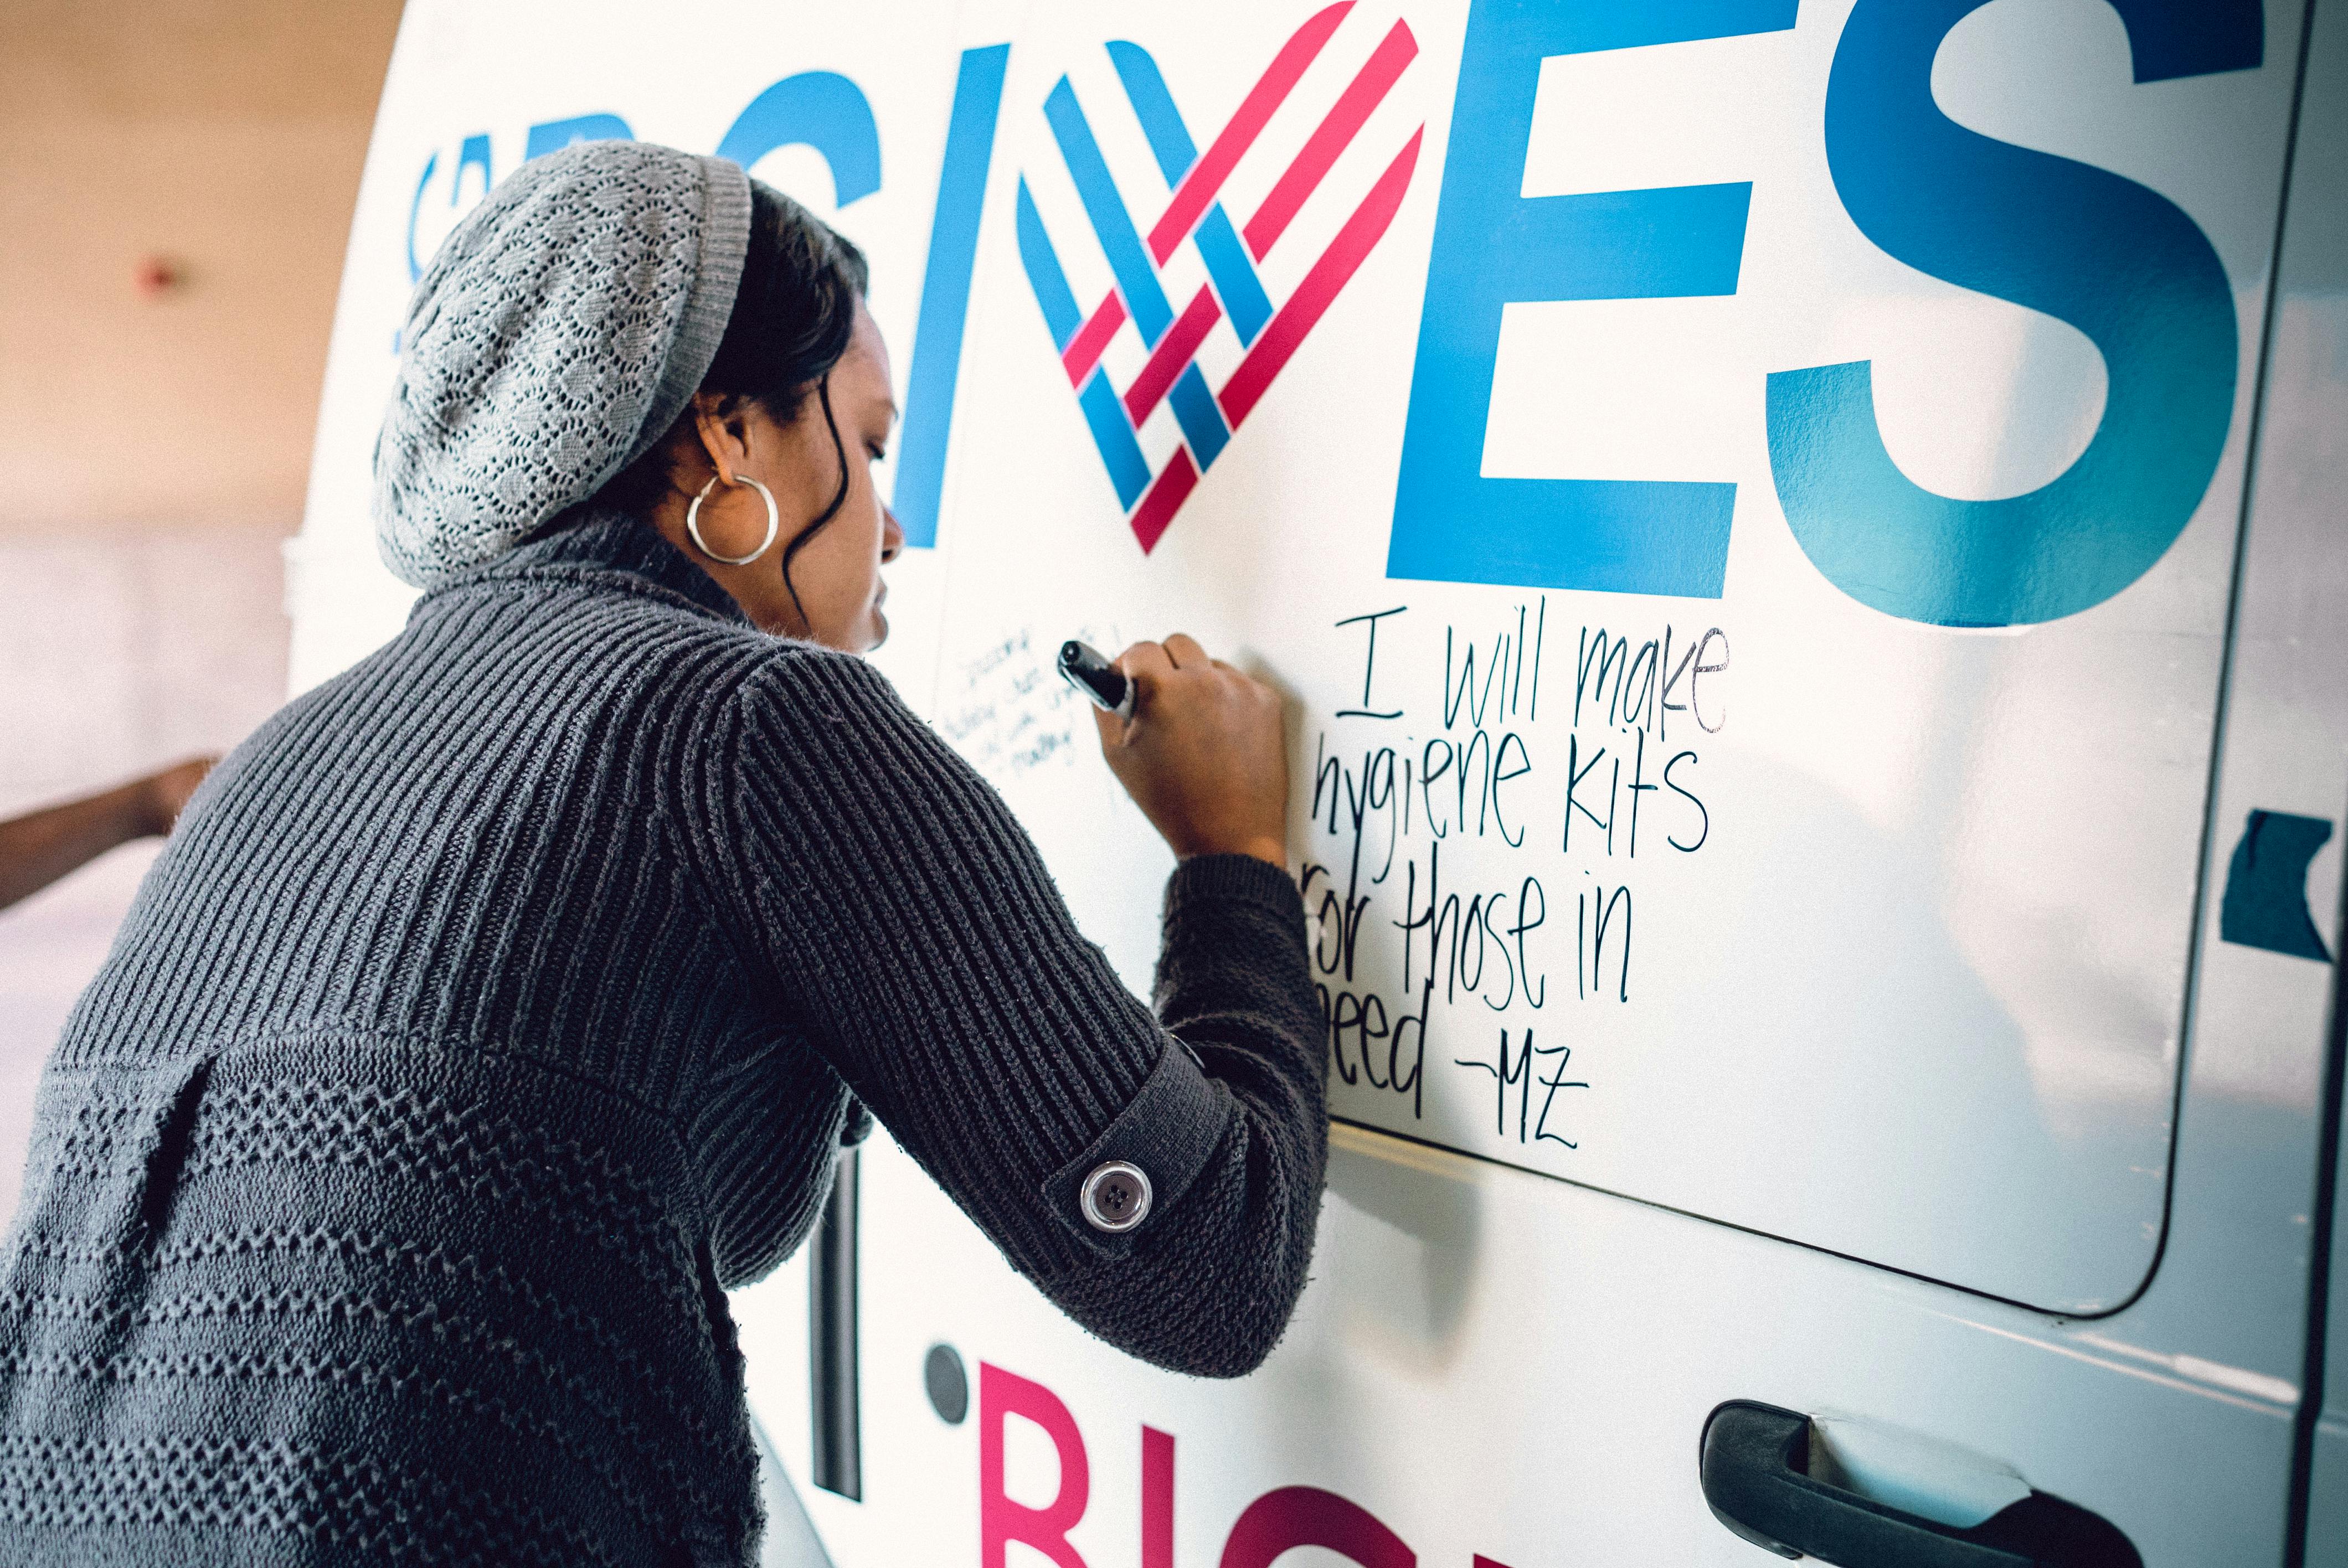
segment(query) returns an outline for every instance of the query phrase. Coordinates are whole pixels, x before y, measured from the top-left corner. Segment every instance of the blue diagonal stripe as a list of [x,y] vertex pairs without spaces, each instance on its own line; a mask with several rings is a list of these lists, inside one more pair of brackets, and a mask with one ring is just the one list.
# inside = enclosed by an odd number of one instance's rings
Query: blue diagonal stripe
[[1147,345],[1155,346],[1174,319],[1171,309],[1066,77],[1062,77],[1047,98],[1045,111],[1057,144],[1130,313]]
[[1065,351],[1082,323],[1082,315],[1023,175],[1018,185],[1016,200],[1016,232],[1019,251],[1033,291],[1058,350]]
[[1079,395],[1080,404],[1102,459],[1124,507],[1129,511],[1149,482],[1148,468],[1121,401],[1111,388],[1105,371],[1096,367]]
[[1201,471],[1209,468],[1230,440],[1230,429],[1196,363],[1188,365],[1168,394],[1169,403]]
[[1251,344],[1272,313],[1272,306],[1256,272],[1220,201],[1211,206],[1192,236],[1227,313],[1243,345]]
[[935,546],[953,415],[986,186],[1010,46],[1004,44],[963,51],[958,71],[922,282],[891,506],[911,548]]
[[1139,46],[1127,41],[1111,41],[1106,46],[1169,187],[1177,186],[1198,158],[1198,152],[1152,56]]
[[[1106,46],[1169,189],[1178,187],[1199,154],[1153,57],[1138,45],[1118,40]],[[1267,292],[1220,200],[1209,208],[1193,237],[1223,307],[1243,345],[1250,345],[1273,312]]]

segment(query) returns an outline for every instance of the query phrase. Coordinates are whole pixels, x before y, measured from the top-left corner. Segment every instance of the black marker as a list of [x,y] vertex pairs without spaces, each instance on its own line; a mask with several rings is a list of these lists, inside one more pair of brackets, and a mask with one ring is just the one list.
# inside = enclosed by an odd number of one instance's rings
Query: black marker
[[1084,641],[1072,640],[1063,643],[1057,658],[1057,671],[1074,686],[1084,693],[1097,707],[1121,719],[1131,719],[1138,689],[1116,664]]

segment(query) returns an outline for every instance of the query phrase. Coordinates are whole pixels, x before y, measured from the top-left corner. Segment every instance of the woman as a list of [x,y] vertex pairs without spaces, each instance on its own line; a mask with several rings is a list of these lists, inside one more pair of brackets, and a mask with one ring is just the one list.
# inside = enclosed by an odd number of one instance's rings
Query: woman
[[9,1562],[164,1563],[429,1561],[742,1563],[760,1530],[739,1358],[722,1291],[770,1271],[810,1229],[839,1145],[868,1105],[1025,1275],[1095,1334],[1168,1368],[1234,1377],[1267,1355],[1303,1285],[1326,1153],[1317,1030],[1297,896],[1282,867],[1285,776],[1275,700],[1180,637],[1128,651],[1142,716],[1102,732],[1109,762],[1175,851],[1154,1020],[1077,932],[1030,845],[996,796],[855,656],[884,635],[880,569],[902,543],[870,480],[894,412],[857,251],[730,163],[608,141],[530,163],[469,216],[419,284],[375,466],[385,559],[425,593],[402,637],[273,717],[200,791],[45,1071],[23,1206],[0,1266],[0,1537]]

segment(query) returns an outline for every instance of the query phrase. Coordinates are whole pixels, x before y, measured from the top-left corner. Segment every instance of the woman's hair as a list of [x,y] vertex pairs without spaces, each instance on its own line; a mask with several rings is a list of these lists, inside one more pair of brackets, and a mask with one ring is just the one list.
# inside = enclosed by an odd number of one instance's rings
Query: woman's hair
[[[781,560],[786,587],[799,604],[790,574],[793,559],[838,514],[850,490],[850,470],[825,380],[849,347],[859,303],[869,287],[869,267],[861,251],[788,198],[754,180],[750,233],[732,314],[698,392],[718,397],[725,414],[745,402],[757,402],[778,422],[788,426],[802,415],[811,394],[821,409],[839,472],[839,486],[826,508],[786,547]],[[660,440],[607,483],[595,501],[646,519],[672,483],[673,456],[683,433],[694,427],[690,405]]]

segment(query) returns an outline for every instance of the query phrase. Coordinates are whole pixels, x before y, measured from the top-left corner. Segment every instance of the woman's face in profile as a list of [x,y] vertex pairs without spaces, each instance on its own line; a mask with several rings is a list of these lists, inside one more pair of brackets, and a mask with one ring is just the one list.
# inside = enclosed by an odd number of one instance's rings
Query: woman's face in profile
[[[840,445],[836,456],[819,398],[811,393],[790,425],[779,425],[761,405],[745,404],[720,421],[704,417],[704,440],[720,425],[719,440],[735,472],[765,483],[774,495],[781,526],[776,542],[753,562],[730,567],[690,547],[679,524],[672,539],[727,590],[758,628],[854,653],[878,647],[888,634],[881,568],[903,548],[903,533],[879,497],[870,470],[888,449],[896,415],[887,349],[869,311],[860,302],[850,346],[826,382]],[[718,484],[704,502],[698,527],[714,551],[737,556],[757,548],[766,531],[766,507],[754,489]],[[788,586],[782,565],[788,546],[829,506],[839,484],[841,456],[847,461],[848,488],[837,512],[792,559]]]

